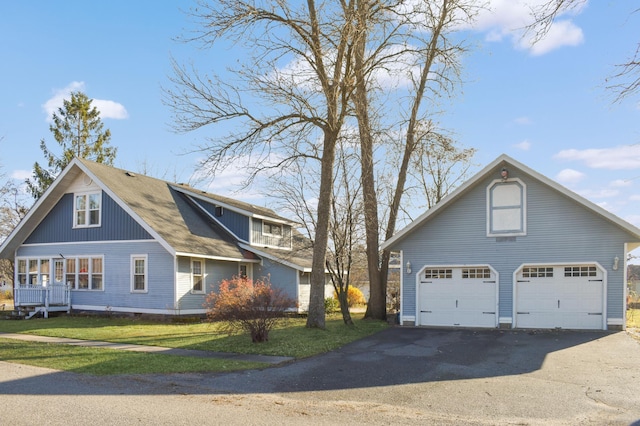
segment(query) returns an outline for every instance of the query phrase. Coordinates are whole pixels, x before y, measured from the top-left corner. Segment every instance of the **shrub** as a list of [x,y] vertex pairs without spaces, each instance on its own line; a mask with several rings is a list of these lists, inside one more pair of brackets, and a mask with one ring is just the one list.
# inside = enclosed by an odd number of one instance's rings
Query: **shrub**
[[328,314],[332,313],[337,312],[340,310],[340,306],[339,302],[336,298],[330,297],[324,300],[325,313]]
[[[347,294],[347,302],[349,307],[358,306],[366,304],[366,300],[362,292],[359,288],[355,287],[349,286]],[[338,294],[334,290],[334,298],[337,302],[338,298]]]
[[256,343],[268,341],[269,332],[279,320],[283,318],[285,311],[296,307],[296,302],[285,294],[281,289],[272,288],[267,279],[253,281],[248,279],[235,276],[229,280],[224,280],[220,283],[219,291],[210,293],[206,298],[207,318],[212,321],[227,321],[231,331],[242,330],[250,333],[253,342]]

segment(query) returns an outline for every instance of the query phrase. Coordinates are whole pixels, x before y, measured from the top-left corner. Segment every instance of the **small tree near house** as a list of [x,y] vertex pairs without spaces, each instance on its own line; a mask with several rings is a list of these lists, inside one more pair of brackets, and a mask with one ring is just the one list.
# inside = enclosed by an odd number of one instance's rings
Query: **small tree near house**
[[231,331],[242,331],[249,332],[254,343],[264,342],[268,341],[270,331],[278,321],[284,318],[284,313],[297,306],[296,301],[291,298],[279,288],[272,288],[268,278],[254,281],[243,277],[234,276],[230,279],[221,281],[218,292],[211,292],[206,298],[207,318],[211,321],[227,321]]

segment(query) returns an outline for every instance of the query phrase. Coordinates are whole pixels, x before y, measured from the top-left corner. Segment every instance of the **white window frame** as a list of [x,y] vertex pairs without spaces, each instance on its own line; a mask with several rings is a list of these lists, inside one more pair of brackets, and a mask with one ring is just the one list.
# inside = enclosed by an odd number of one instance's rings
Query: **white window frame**
[[[277,238],[283,238],[284,233],[284,229],[283,225],[278,223],[267,221],[263,221],[262,226],[262,231],[263,235],[266,235]],[[274,226],[279,228],[280,230],[280,234],[273,233],[272,231]],[[270,229],[270,231],[265,230],[268,226]]]
[[[204,259],[196,258],[192,258],[191,261],[191,292],[195,294],[200,294],[205,293],[206,285],[205,279],[206,275],[205,270],[206,263]],[[199,290],[195,289],[195,281],[196,275],[195,273],[194,262],[199,262],[201,266],[200,267],[200,272],[199,276],[201,280],[201,284],[202,288]]]
[[[487,237],[498,237],[523,236],[527,235],[527,191],[526,184],[517,178],[511,178],[506,180],[499,179],[495,180],[487,187],[486,194],[486,207],[487,209],[486,216]],[[515,185],[519,186],[520,192],[520,204],[495,206],[493,204],[494,199],[493,194],[494,189],[504,185]],[[520,215],[520,225],[517,229],[495,230],[493,221],[494,217],[494,212],[501,210],[505,211],[510,210],[519,211]]]
[[[130,266],[130,289],[131,293],[148,293],[148,255],[144,254],[140,254],[136,255],[131,255]],[[135,262],[138,260],[144,260],[144,289],[135,289],[135,279],[136,275]]]
[[[99,227],[101,226],[102,206],[102,191],[91,191],[89,192],[74,193],[73,202],[73,228],[84,228]],[[91,223],[91,212],[97,209],[90,209],[90,197],[97,194],[99,200],[98,213],[98,219],[97,223]],[[78,198],[84,197],[85,206],[84,213],[84,223],[78,223],[78,214],[80,211],[77,207]]]
[[[70,288],[75,291],[104,291],[105,283],[105,276],[104,255],[79,255],[77,256],[65,256],[64,258],[56,257],[51,258],[43,257],[23,257],[17,258],[16,271],[16,282],[20,283],[22,276],[26,284],[35,285],[41,285],[46,286],[54,282],[52,278],[56,271],[52,269],[57,259],[63,259],[62,281],[66,284],[69,282],[67,278],[71,275],[73,278],[73,284]],[[93,270],[94,262],[98,258],[100,261],[102,270],[99,274],[101,277],[101,288],[94,288],[94,276],[97,275]],[[79,279],[81,275],[87,275],[87,288],[79,288]],[[80,270],[79,259],[88,259],[87,271]],[[30,271],[30,263],[34,261],[37,265],[36,270]],[[72,271],[67,269],[68,262],[72,262],[74,266]],[[35,277],[35,284],[30,283],[32,277]],[[44,263],[48,264],[46,270],[42,268]],[[24,273],[21,264],[25,266]]]
[[252,280],[253,278],[253,265],[250,263],[239,263],[238,266],[238,277],[242,278],[243,277],[243,273],[242,269],[244,266],[246,275],[245,276],[247,279]]

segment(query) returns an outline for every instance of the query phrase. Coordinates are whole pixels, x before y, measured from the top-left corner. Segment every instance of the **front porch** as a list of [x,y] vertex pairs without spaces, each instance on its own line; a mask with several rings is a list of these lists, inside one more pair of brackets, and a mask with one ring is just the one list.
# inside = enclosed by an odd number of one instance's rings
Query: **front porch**
[[27,285],[17,285],[14,289],[14,309],[20,317],[24,316],[27,319],[31,318],[42,311],[44,317],[48,318],[49,312],[65,312],[70,313],[71,307],[71,290],[69,285],[50,284],[46,286],[25,284]]

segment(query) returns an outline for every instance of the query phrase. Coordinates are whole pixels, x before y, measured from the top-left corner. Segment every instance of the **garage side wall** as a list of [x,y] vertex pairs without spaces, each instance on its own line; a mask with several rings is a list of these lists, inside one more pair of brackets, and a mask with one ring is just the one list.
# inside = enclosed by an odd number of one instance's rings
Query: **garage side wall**
[[[506,324],[512,322],[513,296],[513,272],[524,263],[563,263],[597,262],[606,268],[608,277],[607,290],[607,319],[610,324],[622,323],[624,315],[624,243],[634,240],[626,231],[589,209],[520,170],[509,167],[509,178],[516,178],[526,184],[527,231],[525,236],[487,237],[487,187],[500,176],[500,168],[475,184],[397,243],[390,249],[403,252],[403,265],[410,261],[412,266],[410,275],[403,266],[402,317],[404,321],[413,321],[416,315],[416,273],[425,265],[491,265],[499,274],[499,312],[500,322]],[[613,269],[614,257],[620,259],[617,270]]]

